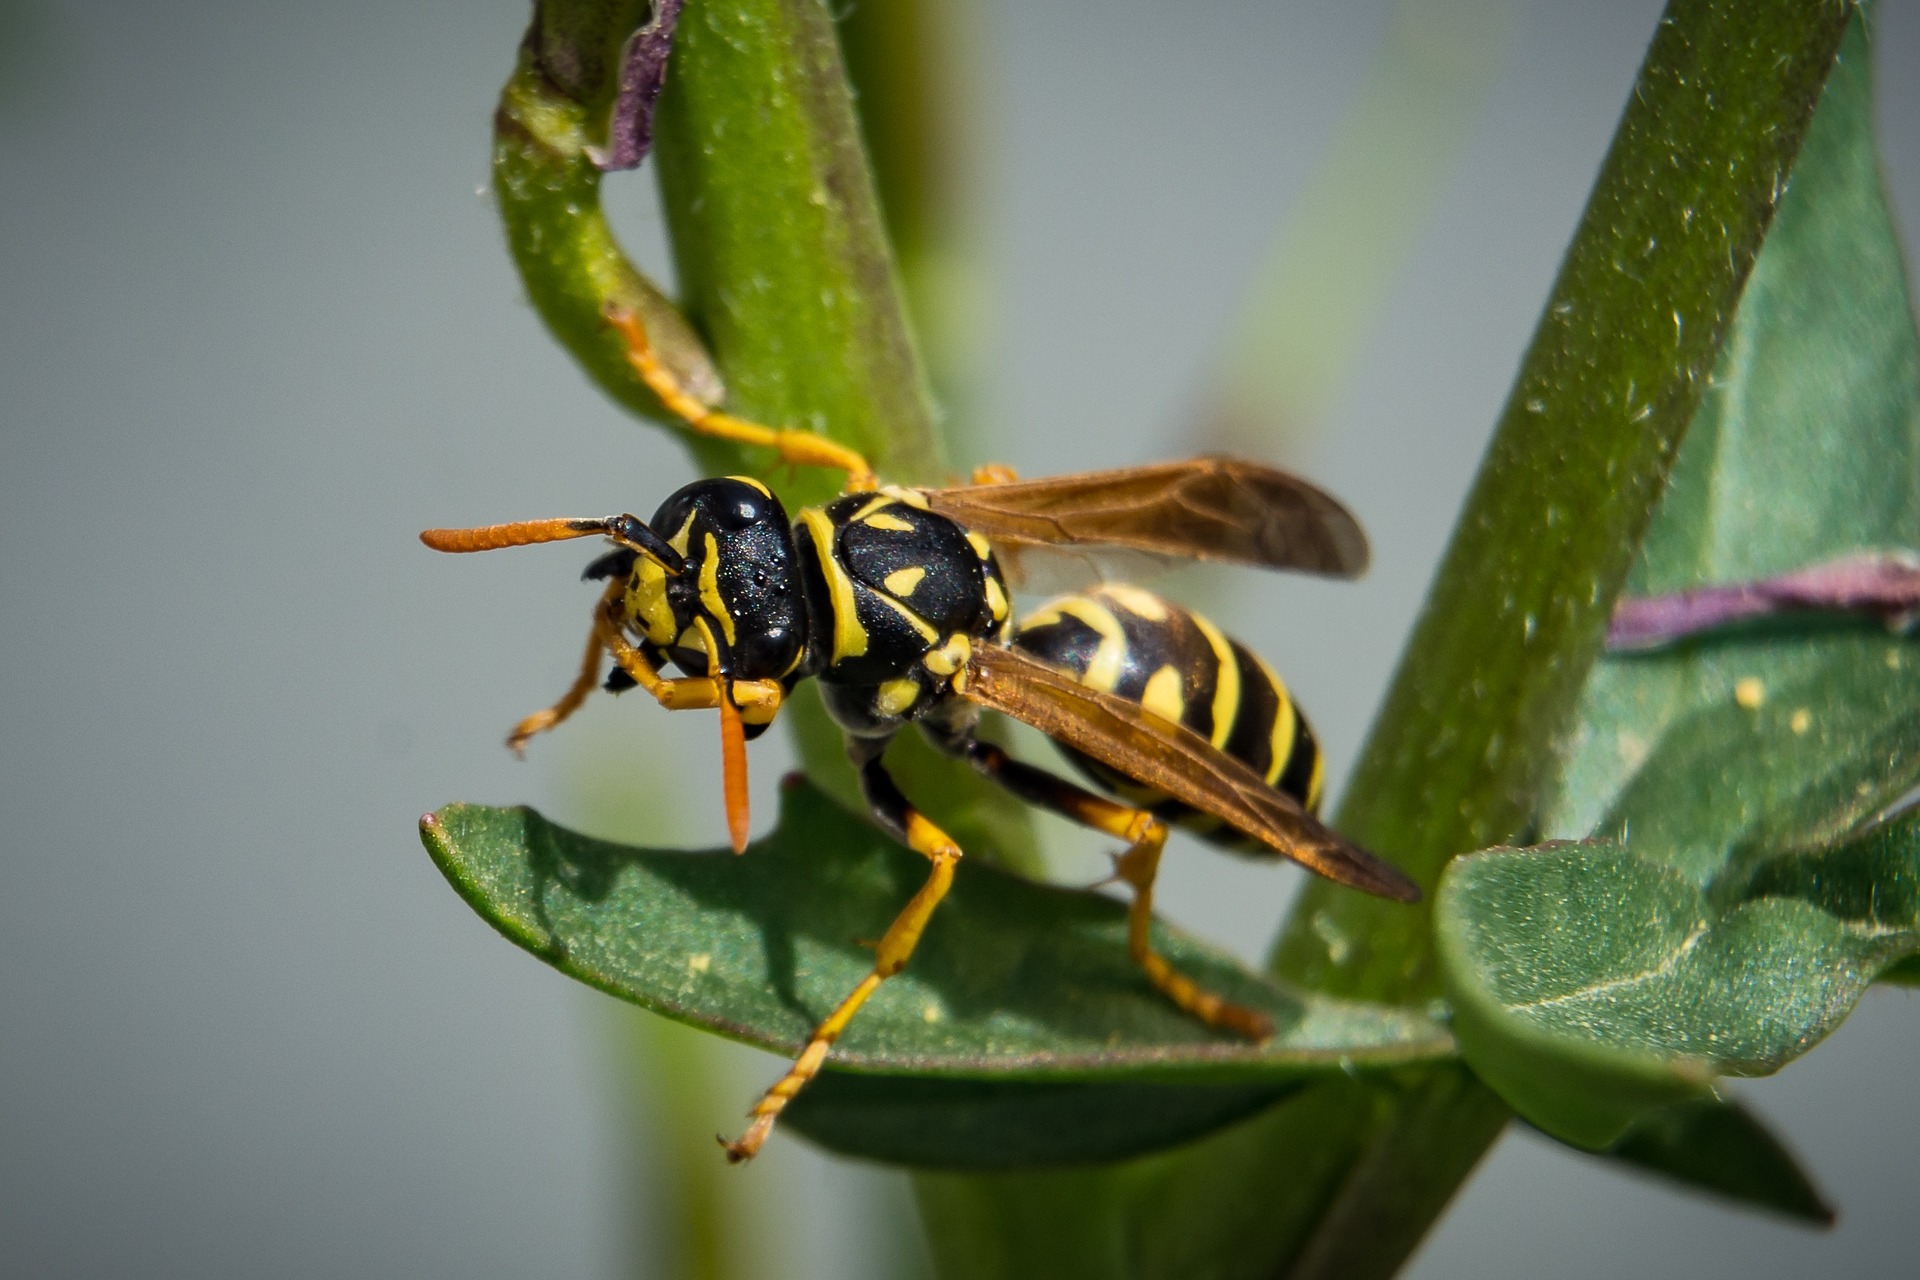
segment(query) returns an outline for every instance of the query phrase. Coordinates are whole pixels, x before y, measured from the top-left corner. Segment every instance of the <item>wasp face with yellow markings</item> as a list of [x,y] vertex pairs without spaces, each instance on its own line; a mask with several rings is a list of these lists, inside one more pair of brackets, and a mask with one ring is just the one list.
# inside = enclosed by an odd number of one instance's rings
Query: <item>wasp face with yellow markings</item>
[[[655,513],[649,527],[685,562],[681,571],[670,575],[659,560],[627,550],[615,551],[588,568],[588,578],[627,577],[623,612],[651,661],[668,660],[690,675],[725,674],[742,681],[773,680],[790,685],[804,674],[809,629],[789,521],[781,503],[758,481],[740,476],[697,481],[672,494]],[[772,711],[763,719],[745,707],[747,737],[763,733]],[[607,686],[616,691],[633,686],[632,678],[617,666]],[[709,636],[720,653],[709,653]]]

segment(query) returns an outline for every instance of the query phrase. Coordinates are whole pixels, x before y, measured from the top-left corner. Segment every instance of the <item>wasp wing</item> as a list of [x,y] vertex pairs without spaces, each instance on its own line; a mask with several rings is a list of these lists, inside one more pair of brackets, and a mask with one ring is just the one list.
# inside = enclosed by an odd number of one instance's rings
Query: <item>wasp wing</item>
[[1032,546],[1076,549],[1117,548],[1161,558],[1215,560],[1343,577],[1358,577],[1368,564],[1367,540],[1357,521],[1337,499],[1297,475],[1243,460],[1221,457],[1204,458],[1041,479],[923,491],[932,509],[1015,553]]
[[1142,783],[1213,816],[1331,880],[1374,894],[1407,902],[1419,900],[1420,890],[1405,875],[1310,816],[1292,797],[1272,787],[1244,763],[1222,753],[1197,734],[1125,700],[1081,684],[1064,671],[1009,648],[985,644],[974,648],[960,693],[969,700],[1004,713]]

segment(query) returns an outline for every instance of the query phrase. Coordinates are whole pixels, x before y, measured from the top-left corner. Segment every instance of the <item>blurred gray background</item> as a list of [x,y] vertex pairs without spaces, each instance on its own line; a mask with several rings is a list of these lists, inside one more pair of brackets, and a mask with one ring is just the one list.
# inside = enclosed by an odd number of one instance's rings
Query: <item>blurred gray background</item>
[[[448,562],[413,541],[421,526],[650,507],[691,472],[675,445],[591,393],[519,297],[486,194],[488,116],[527,16],[526,0],[306,4],[5,1],[0,12],[0,786],[0,1274],[26,1276],[664,1276],[659,1199],[634,1151],[651,1142],[630,1016],[499,939],[450,893],[414,838],[416,816],[451,799],[530,803],[596,830],[611,820],[584,797],[614,783],[662,841],[720,841],[710,725],[605,698],[518,765],[497,744],[514,718],[551,700],[572,672],[589,601],[564,550]],[[1033,474],[1151,458],[1189,447],[1203,377],[1270,243],[1330,149],[1388,34],[1390,2],[1183,5],[1177,38],[1147,0],[995,0],[978,29],[979,177],[990,455]],[[1321,729],[1337,782],[1357,748],[1573,226],[1660,7],[1654,0],[1519,0],[1498,7],[1503,54],[1344,367],[1287,456],[1351,501],[1374,535],[1376,570],[1362,585],[1207,582],[1217,614],[1280,664]],[[1821,1236],[1650,1186],[1516,1132],[1504,1139],[1415,1263],[1414,1275],[1778,1275],[1905,1270],[1920,1179],[1920,1000],[1876,990],[1835,1040],[1777,1078],[1741,1086],[1804,1155],[1844,1214]],[[911,1266],[910,1203],[897,1176],[825,1158],[791,1137],[728,1179],[760,1214],[739,1233],[764,1275],[879,1277]],[[1275,929],[1294,878],[1184,847],[1163,880],[1166,912],[1252,958]],[[1920,0],[1879,5],[1883,152],[1909,245],[1920,240]],[[776,1063],[745,1050],[714,1054],[726,1105],[687,1123],[728,1130]],[[665,270],[647,175],[612,187],[637,254]],[[757,752],[757,812],[768,819],[781,748]],[[676,807],[658,809],[640,779],[669,779]]]

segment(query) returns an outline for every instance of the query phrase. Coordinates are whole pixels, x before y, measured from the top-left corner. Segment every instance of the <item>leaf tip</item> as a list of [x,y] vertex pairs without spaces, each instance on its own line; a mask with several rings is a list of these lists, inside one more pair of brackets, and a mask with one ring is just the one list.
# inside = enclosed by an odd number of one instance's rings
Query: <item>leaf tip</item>
[[444,868],[449,865],[452,857],[451,838],[439,811],[431,811],[422,815],[417,823],[420,840],[432,859]]

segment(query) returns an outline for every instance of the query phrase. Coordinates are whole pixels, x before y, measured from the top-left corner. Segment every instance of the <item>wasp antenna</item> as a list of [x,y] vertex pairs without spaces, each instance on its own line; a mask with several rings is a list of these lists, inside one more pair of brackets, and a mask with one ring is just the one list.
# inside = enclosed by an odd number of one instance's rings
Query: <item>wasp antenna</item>
[[723,682],[719,704],[723,761],[723,786],[730,843],[735,854],[744,853],[750,834],[750,808],[745,737],[742,718]]
[[606,521],[608,536],[658,562],[670,576],[679,576],[685,572],[685,560],[677,551],[636,516],[625,514]]
[[418,535],[423,544],[437,551],[452,553],[467,553],[608,534],[616,520],[563,518],[515,522],[465,529],[428,529]]
[[745,852],[750,832],[750,808],[744,723],[734,695],[730,654],[719,642],[705,617],[695,617],[694,625],[703,640],[708,659],[708,671],[720,718],[723,772],[723,792],[731,847],[736,854]]

